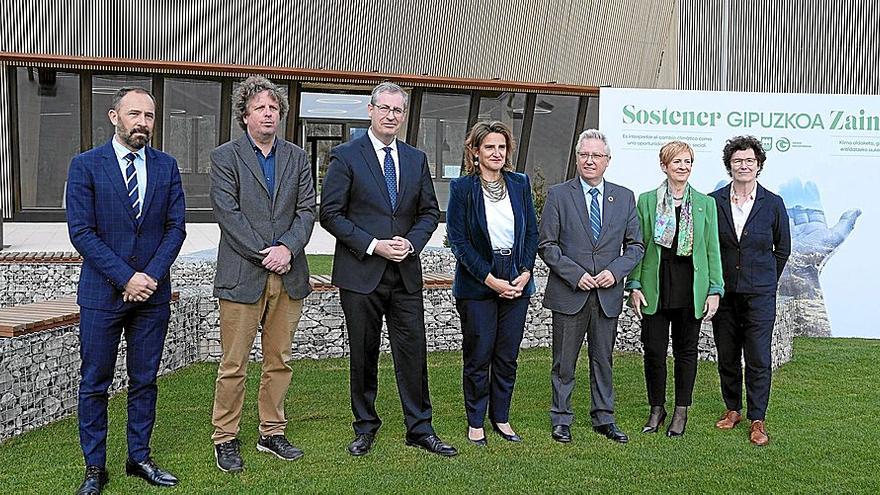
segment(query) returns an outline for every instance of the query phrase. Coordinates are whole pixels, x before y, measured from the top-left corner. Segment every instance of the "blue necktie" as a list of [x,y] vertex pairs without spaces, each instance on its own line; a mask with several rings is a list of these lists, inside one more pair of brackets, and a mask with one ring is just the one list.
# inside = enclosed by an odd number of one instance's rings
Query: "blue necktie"
[[386,186],[389,194],[392,210],[396,209],[397,197],[397,180],[393,157],[391,153],[392,149],[391,147],[383,147],[382,150],[386,152],[383,166]]
[[139,220],[141,213],[141,199],[139,195],[137,172],[134,163],[136,156],[134,153],[128,153],[123,159],[128,163],[126,168],[125,177],[129,200],[135,215],[135,218]]
[[597,241],[599,237],[601,229],[601,216],[599,206],[598,197],[599,191],[595,188],[591,188],[588,192],[592,197],[590,207],[590,221],[592,233],[594,241]]

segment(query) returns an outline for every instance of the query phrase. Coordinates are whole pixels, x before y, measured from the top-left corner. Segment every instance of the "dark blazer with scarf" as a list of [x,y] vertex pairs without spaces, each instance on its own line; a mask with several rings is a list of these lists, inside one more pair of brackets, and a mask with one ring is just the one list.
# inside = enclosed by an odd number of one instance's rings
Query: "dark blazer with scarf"
[[746,222],[740,239],[737,239],[730,202],[731,183],[709,195],[715,199],[718,211],[719,237],[725,293],[738,293],[772,295],[776,293],[778,282],[791,252],[791,244],[789,220],[782,198],[758,184],[756,188],[754,203]]
[[[448,241],[457,261],[453,290],[453,296],[462,299],[487,299],[496,297],[497,293],[484,284],[484,280],[492,269],[494,256],[488,229],[483,192],[478,174],[454,178],[450,183],[450,197],[448,206],[446,227]],[[537,250],[537,223],[529,178],[524,174],[503,172],[514,217],[514,231],[513,262],[520,272],[533,269]],[[535,293],[534,277],[532,276],[523,292],[524,297]]]
[[340,288],[363,294],[371,293],[378,285],[389,261],[377,254],[369,255],[365,252],[374,238],[380,240],[400,236],[409,240],[414,250],[412,254],[397,264],[406,290],[411,293],[421,290],[423,283],[419,256],[438,224],[440,213],[425,153],[397,139],[399,169],[397,205],[393,210],[382,169],[369,136],[365,135],[333,148],[321,195],[320,220],[322,226],[337,239],[332,272],[332,283]]
[[66,211],[69,235],[72,243],[83,258],[83,262],[78,287],[78,304],[84,307],[111,311],[121,309],[124,304],[122,296],[127,283],[136,272],[144,273],[158,282],[158,287],[145,303],[154,305],[168,303],[171,297],[170,268],[177,256],[185,238],[185,201],[177,162],[173,157],[148,146],[145,151],[147,175],[147,183],[140,220],[136,219],[112,143],[108,143],[76,156],[69,167],[66,198],[67,204]]

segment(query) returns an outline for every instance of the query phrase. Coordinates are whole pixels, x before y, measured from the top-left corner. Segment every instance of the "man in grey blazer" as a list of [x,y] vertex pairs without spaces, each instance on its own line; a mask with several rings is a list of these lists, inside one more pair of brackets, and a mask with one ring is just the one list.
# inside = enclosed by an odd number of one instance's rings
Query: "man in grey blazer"
[[310,292],[308,267],[304,249],[311,235],[315,219],[315,193],[307,155],[302,149],[276,135],[277,125],[286,115],[289,105],[283,89],[261,76],[252,76],[243,81],[233,96],[233,114],[245,133],[241,138],[222,145],[212,152],[212,202],[221,233],[213,295],[219,298],[222,355],[217,376],[212,420],[216,462],[219,469],[226,472],[237,472],[243,469],[238,433],[245,390],[246,370],[258,327],[262,325],[261,342],[263,359],[258,401],[260,437],[256,449],[290,462],[304,455],[285,438],[284,403],[291,377],[290,365],[292,335],[300,319],[303,300]]
[[633,191],[605,181],[603,177],[611,158],[610,149],[604,134],[591,128],[580,135],[576,152],[578,177],[552,187],[548,193],[539,228],[539,255],[550,268],[543,303],[553,314],[552,368],[551,372],[552,394],[551,420],[553,440],[565,443],[572,441],[570,427],[574,416],[571,404],[577,359],[586,334],[589,354],[592,426],[595,431],[617,442],[626,443],[629,439],[615,424],[612,373],[612,352],[616,337],[618,317],[622,310],[624,278],[640,260],[644,251]]

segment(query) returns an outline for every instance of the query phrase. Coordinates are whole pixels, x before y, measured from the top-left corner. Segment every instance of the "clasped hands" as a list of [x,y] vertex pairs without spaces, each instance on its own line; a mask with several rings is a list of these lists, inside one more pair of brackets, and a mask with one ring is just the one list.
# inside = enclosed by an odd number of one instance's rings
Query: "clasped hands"
[[259,251],[259,254],[266,255],[262,261],[262,266],[267,269],[279,275],[283,275],[290,271],[291,267],[292,254],[288,248],[282,244],[271,246]]
[[378,240],[374,248],[373,253],[395,262],[402,262],[412,251],[412,246],[408,240],[400,236],[395,236],[390,239]]
[[520,297],[530,278],[530,271],[525,271],[513,280],[509,282],[498,278],[489,273],[484,281],[484,283],[497,293],[501,298],[510,299],[514,299]]
[[136,272],[125,285],[123,296],[123,302],[145,302],[157,289],[157,281],[144,273],[140,272]]
[[588,273],[584,273],[578,283],[578,288],[587,291],[592,289],[607,288],[614,286],[616,282],[614,275],[609,270],[605,269],[600,272],[596,275],[592,276]]

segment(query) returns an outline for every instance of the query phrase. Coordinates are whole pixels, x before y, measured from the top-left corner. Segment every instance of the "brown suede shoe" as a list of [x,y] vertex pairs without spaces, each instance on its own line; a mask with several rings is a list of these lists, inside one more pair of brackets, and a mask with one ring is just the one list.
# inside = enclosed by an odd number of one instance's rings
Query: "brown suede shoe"
[[769,437],[766,432],[763,420],[756,420],[751,422],[749,437],[751,443],[757,446],[766,446],[769,442]]
[[737,424],[741,422],[742,418],[741,414],[737,411],[727,410],[721,418],[715,424],[716,428],[724,430],[729,430],[734,428]]

